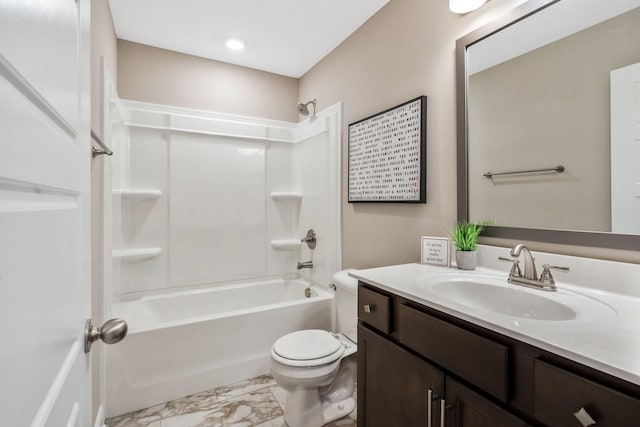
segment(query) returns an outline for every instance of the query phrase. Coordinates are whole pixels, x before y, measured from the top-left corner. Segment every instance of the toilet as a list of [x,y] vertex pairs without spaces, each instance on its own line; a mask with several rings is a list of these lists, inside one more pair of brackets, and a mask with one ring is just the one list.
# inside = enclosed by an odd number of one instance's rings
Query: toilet
[[348,276],[350,269],[333,274],[333,283],[336,288],[337,333],[317,329],[296,331],[283,336],[274,343],[271,349],[271,371],[277,383],[288,392],[284,415],[284,419],[289,427],[319,427],[349,414],[355,409],[356,403],[353,397],[357,372],[355,354],[357,350],[357,280]]

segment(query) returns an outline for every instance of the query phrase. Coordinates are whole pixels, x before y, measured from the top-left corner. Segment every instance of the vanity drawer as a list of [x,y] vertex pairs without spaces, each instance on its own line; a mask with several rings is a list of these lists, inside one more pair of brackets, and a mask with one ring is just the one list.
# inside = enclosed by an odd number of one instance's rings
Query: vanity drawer
[[509,368],[508,364],[509,350],[506,346],[441,320],[430,315],[405,305],[400,305],[398,315],[398,337],[400,342],[437,364],[463,378],[496,397],[504,402],[508,401],[508,376]]
[[386,334],[389,334],[389,316],[390,298],[367,288],[360,286],[358,292],[358,318],[363,322]]
[[[535,418],[551,427],[560,427],[588,425],[594,425],[598,427],[628,427],[640,425],[640,400],[556,367],[540,360],[535,360],[534,374]],[[595,422],[595,424],[581,423],[575,414],[583,407]]]

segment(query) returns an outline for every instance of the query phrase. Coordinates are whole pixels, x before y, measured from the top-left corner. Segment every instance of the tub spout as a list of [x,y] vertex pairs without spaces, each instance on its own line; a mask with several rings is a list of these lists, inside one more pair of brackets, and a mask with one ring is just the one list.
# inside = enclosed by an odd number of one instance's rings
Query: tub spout
[[298,262],[297,265],[297,269],[299,270],[305,268],[313,268],[313,262],[311,261],[307,261],[305,262]]

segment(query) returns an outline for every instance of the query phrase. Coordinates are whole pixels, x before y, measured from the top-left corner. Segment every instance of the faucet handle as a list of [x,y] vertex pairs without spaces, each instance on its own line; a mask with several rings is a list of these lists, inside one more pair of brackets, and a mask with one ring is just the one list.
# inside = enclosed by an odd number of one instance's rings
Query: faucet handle
[[550,270],[552,269],[565,272],[571,271],[569,267],[553,266],[549,264],[543,264],[543,271],[541,275],[539,281],[545,285],[555,285],[555,280],[554,280]]
[[504,261],[508,261],[513,263],[509,276],[510,278],[515,277],[522,277],[522,274],[519,265],[519,259],[515,258],[498,257],[499,260]]
[[301,243],[305,243],[308,245],[309,249],[315,249],[317,242],[317,235],[313,229],[309,229],[307,232],[306,236],[301,239]]

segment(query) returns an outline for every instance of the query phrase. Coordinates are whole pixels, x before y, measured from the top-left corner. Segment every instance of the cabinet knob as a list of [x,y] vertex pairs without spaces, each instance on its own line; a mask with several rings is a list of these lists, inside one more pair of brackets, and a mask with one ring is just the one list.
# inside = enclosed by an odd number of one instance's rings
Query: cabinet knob
[[596,422],[589,414],[584,407],[581,407],[574,415],[582,425],[583,427],[587,427],[592,425],[596,425]]
[[370,313],[374,310],[375,306],[374,305],[366,304],[365,304],[363,308],[365,313]]

